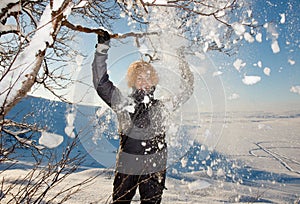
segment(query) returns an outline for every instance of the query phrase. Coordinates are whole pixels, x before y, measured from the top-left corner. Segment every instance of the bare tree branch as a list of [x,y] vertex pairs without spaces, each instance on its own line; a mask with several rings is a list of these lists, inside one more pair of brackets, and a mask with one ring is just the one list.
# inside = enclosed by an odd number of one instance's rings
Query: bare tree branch
[[[70,23],[70,22],[66,20],[64,21],[63,21],[62,25],[67,27],[73,30],[86,33],[94,33],[99,35],[103,35],[103,29],[94,29],[86,27],[84,27],[80,25],[75,25]],[[132,37],[141,38],[145,36],[152,35],[157,35],[160,33],[158,32],[143,33],[129,32],[131,33],[121,34],[110,34],[111,38],[118,39],[123,39],[128,37]]]

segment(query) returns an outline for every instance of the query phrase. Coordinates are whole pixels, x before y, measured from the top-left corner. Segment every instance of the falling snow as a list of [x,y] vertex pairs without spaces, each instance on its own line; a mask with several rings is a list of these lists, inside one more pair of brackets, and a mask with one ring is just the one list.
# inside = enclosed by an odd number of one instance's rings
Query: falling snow
[[246,66],[246,63],[244,62],[242,61],[244,60],[238,59],[234,61],[236,62],[233,63],[233,65],[236,69],[236,70],[240,71],[242,68]]
[[267,67],[265,67],[263,71],[265,75],[270,76],[271,69]]

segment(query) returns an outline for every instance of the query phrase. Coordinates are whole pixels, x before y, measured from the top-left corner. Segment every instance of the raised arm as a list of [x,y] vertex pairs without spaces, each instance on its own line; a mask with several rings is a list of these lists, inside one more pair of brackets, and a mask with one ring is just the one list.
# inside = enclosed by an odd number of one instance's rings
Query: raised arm
[[96,89],[98,94],[102,99],[104,101],[114,110],[116,110],[118,105],[119,104],[120,104],[122,100],[122,96],[118,88],[114,86],[114,84],[109,80],[109,76],[107,73],[107,65],[106,61],[108,57],[109,44],[110,38],[109,34],[105,31],[103,36],[98,35],[98,43],[96,47],[96,50],[93,63],[92,64],[93,83],[95,88]]
[[192,96],[194,89],[194,76],[184,56],[183,52],[183,48],[180,48],[177,52],[177,56],[179,60],[179,67],[181,78],[181,80],[179,94],[174,97],[172,102],[174,110],[175,110],[181,106],[183,104]]

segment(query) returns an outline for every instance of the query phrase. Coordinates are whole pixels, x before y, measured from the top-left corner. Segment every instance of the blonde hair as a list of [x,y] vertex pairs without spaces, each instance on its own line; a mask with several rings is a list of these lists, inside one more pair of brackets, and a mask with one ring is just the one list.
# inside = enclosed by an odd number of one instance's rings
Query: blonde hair
[[135,85],[136,80],[137,76],[141,73],[145,73],[150,72],[150,79],[153,85],[155,86],[157,85],[159,80],[158,75],[156,71],[153,66],[149,63],[144,61],[135,61],[128,67],[127,74],[127,79],[128,87],[134,87]]

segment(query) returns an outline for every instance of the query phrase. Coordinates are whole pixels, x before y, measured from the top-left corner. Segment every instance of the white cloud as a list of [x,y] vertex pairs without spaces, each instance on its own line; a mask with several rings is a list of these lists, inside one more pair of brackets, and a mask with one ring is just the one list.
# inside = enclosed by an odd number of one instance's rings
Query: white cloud
[[290,92],[295,93],[300,95],[300,86],[293,86],[290,88]]
[[246,76],[246,74],[242,80],[243,83],[247,85],[252,85],[258,83],[261,79],[261,77],[259,76]]

